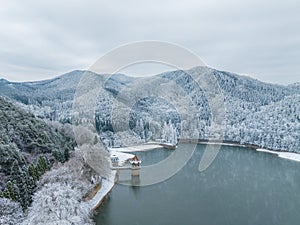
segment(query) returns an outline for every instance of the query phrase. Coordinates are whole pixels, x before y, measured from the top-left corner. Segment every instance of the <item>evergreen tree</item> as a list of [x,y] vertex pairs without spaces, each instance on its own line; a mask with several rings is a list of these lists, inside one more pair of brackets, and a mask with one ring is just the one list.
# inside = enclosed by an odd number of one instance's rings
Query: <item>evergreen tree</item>
[[8,198],[11,199],[11,197],[10,193],[6,187],[3,192],[3,196],[4,198]]
[[68,160],[70,157],[69,153],[69,149],[67,148],[65,148],[64,151],[64,161],[68,161]]
[[17,202],[18,201],[20,200],[20,191],[18,187],[14,182],[13,185],[13,192]]
[[26,183],[28,192],[30,196],[30,200],[31,199],[31,195],[33,195],[36,187],[36,183],[32,177],[30,176],[26,176]]
[[11,170],[10,176],[10,180],[18,186],[22,183],[21,171],[18,163],[17,160],[15,160],[12,165]]
[[47,170],[48,167],[45,159],[43,156],[39,156],[39,157],[36,167],[37,167],[37,171],[39,175],[39,177],[44,174]]
[[28,179],[29,175],[27,176],[26,172],[23,169],[21,172],[21,177],[22,177],[21,181],[18,185],[20,192],[20,200],[21,206],[25,209],[30,205],[31,201],[30,191],[32,190],[28,190],[28,186],[26,180]]
[[14,201],[18,201],[19,199],[19,194],[18,189],[15,184],[10,181],[8,181],[6,185],[6,188],[9,193],[10,197],[10,199]]
[[55,159],[59,161],[59,153],[57,149],[53,149],[55,150],[52,150],[52,155],[53,155]]
[[51,165],[47,157],[45,157],[45,159],[47,167],[47,171],[51,169]]
[[16,200],[20,202],[23,209],[25,209],[30,205],[31,201],[31,195],[33,192],[32,184],[28,181],[30,176],[28,172],[28,170],[26,166],[24,166],[20,168],[17,161],[15,160],[12,166],[10,180],[14,183],[16,187],[11,188],[11,187],[10,183],[9,186],[12,190],[13,191],[8,190],[8,194],[6,191],[6,197],[9,193],[9,198],[13,200],[15,199]]
[[26,188],[22,188],[20,191],[20,199],[19,201],[23,209],[26,209],[30,204],[29,199],[30,197],[28,193]]
[[61,151],[60,151],[56,149],[52,151],[52,153],[56,160],[58,160],[58,161],[63,163],[65,160],[64,156]]
[[31,163],[28,168],[28,172],[30,176],[35,180],[33,181],[37,181],[38,179],[38,177],[36,169],[34,165],[34,164]]
[[27,191],[30,196],[29,201],[31,198],[31,196],[34,192],[36,185],[35,181],[34,180],[30,175],[27,168],[25,167],[26,166],[22,167],[22,175],[24,178],[26,185]]

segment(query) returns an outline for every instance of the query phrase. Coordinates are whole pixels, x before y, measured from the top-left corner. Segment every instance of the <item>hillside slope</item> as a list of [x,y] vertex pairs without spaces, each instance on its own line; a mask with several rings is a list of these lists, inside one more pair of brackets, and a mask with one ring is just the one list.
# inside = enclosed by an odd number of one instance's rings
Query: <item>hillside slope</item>
[[[178,70],[161,74],[145,79],[146,84],[139,88],[138,83],[144,81],[139,78],[134,78],[119,74],[109,76],[86,72],[90,75],[101,78],[97,80],[100,94],[95,107],[95,122],[96,128],[107,145],[122,145],[119,135],[115,135],[113,124],[121,121],[112,121],[112,111],[116,100],[126,102],[126,98],[133,97],[139,100],[131,108],[129,125],[132,131],[140,137],[142,141],[153,140],[161,137],[166,133],[163,129],[167,123],[172,123],[175,130],[180,138],[182,126],[182,119],[172,104],[176,99],[177,92],[171,84],[175,83],[192,102],[195,107],[198,117],[190,132],[198,128],[200,138],[212,138],[215,133],[211,130],[212,114],[203,89],[191,78],[191,74],[195,76],[200,75],[209,75],[215,78],[224,96],[226,112],[226,123],[225,140],[254,144],[264,147],[294,151],[300,151],[300,147],[296,140],[299,134],[299,120],[295,119],[290,129],[283,129],[282,126],[286,126],[283,121],[287,121],[295,114],[300,114],[299,109],[295,105],[300,93],[300,85],[294,84],[285,86],[266,83],[258,80],[224,71],[220,71],[206,67],[196,67],[186,71]],[[51,80],[27,83],[13,83],[6,81],[1,81],[0,95],[6,96],[19,103],[23,108],[39,117],[71,124],[73,99],[77,85],[85,71],[74,71]],[[144,93],[150,93],[154,90],[159,90],[159,86],[166,93],[173,95],[173,102],[169,102],[165,99],[153,96],[138,99]],[[295,109],[291,116],[290,111],[277,111],[282,105],[289,106]],[[134,86],[138,92],[124,96],[118,94],[127,90],[131,91]],[[184,103],[178,98],[179,107],[184,110]],[[285,136],[285,141],[274,141],[281,138]],[[274,113],[280,113],[280,119]],[[272,111],[274,115],[269,115]],[[269,130],[273,132],[265,133]]]
[[43,120],[35,118],[35,116],[16,106],[0,97],[0,175],[1,181],[0,186],[0,190],[3,190],[8,180],[11,180],[13,165],[17,166],[21,170],[27,171],[30,164],[37,164],[39,157],[42,156],[51,164],[56,161],[65,161],[66,155],[74,146],[73,138],[58,127],[53,127],[44,122]]

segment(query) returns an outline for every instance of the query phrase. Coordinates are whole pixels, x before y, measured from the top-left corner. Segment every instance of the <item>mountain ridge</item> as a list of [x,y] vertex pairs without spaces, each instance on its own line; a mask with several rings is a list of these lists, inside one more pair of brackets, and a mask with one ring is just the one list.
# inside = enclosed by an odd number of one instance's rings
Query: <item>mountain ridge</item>
[[[34,83],[41,83],[59,79],[65,77],[66,77],[75,73],[84,73],[89,72],[104,76],[120,75],[129,78],[140,78],[137,76],[132,76],[129,74],[122,73],[110,74],[101,74],[94,72],[90,70],[79,69],[75,69],[55,76],[52,78],[44,79],[36,81],[11,81],[7,79],[3,78],[0,77],[0,82],[5,82],[18,84],[17,83],[29,84]],[[202,68],[200,67],[206,68],[220,72],[229,74],[243,78],[249,79],[255,81],[257,81],[261,83],[274,85],[277,86],[290,86],[294,85],[299,86],[300,82],[295,82],[287,84],[281,84],[264,81],[259,80],[261,79],[251,77],[251,75],[247,75],[231,72],[224,70],[217,69],[212,67],[200,66],[196,66],[187,70],[192,70],[196,68]],[[178,70],[171,70],[164,72],[155,74],[154,76],[158,76],[162,74],[176,71]]]
[[[254,144],[275,149],[288,149],[289,143],[276,144],[266,141],[263,124],[270,124],[271,128],[279,133],[283,125],[280,121],[266,122],[271,118],[264,118],[265,111],[264,106],[271,106],[267,109],[273,111],[281,105],[292,105],[293,111],[283,111],[283,118],[289,117],[291,112],[298,112],[298,108],[289,96],[297,99],[300,94],[300,86],[271,84],[249,77],[205,67],[196,67],[187,71],[179,70],[161,73],[153,77],[145,77],[146,86],[141,78],[129,77],[123,74],[101,75],[88,71],[76,70],[50,80],[25,83],[0,83],[0,94],[14,101],[28,111],[39,117],[65,123],[71,123],[73,102],[77,86],[84,73],[96,78],[94,82],[99,82],[99,89],[101,93],[98,97],[95,113],[96,128],[99,134],[103,134],[102,139],[109,139],[105,143],[113,143],[112,140],[117,139],[113,130],[111,114],[116,96],[123,90],[142,82],[141,90],[149,94],[153,88],[164,84],[164,91],[171,94],[174,90],[168,89],[168,82],[171,81],[181,88],[194,104],[201,123],[197,125],[200,131],[200,137],[204,139],[213,135],[210,130],[212,117],[206,97],[202,89],[193,79],[191,75],[206,74],[213,76],[216,80],[224,96],[226,111],[226,132],[225,139],[243,142],[249,141],[244,135],[248,134],[247,127],[251,128],[253,137],[260,137],[259,140],[250,140],[250,144]],[[173,109],[168,114],[161,111],[168,104],[161,99],[146,98],[138,100],[130,115],[130,128],[135,132],[145,141],[154,137],[154,133],[164,126],[164,122],[171,122],[179,133],[181,120]],[[287,127],[283,134],[292,136],[288,140],[297,140],[299,133],[297,129],[299,121],[295,116],[295,124],[290,124],[293,128],[293,133],[289,134]],[[257,121],[253,121],[259,130],[254,130],[249,119],[254,114]],[[149,130],[149,124],[157,128],[156,130]],[[273,132],[274,140],[277,132]],[[157,133],[158,138],[162,133]],[[293,147],[298,148],[297,144]]]

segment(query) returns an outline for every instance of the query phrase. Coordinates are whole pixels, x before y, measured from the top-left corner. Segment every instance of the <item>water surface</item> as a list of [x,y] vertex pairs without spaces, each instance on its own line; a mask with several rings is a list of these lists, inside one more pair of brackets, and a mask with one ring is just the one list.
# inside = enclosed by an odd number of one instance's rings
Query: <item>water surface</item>
[[[112,192],[99,209],[95,218],[96,224],[109,225],[198,225],[241,225],[245,224],[258,225],[272,224],[277,225],[300,225],[300,163],[279,158],[275,155],[256,151],[246,148],[227,146],[223,146],[213,164],[204,172],[198,172],[199,161],[203,153],[205,145],[198,145],[194,155],[183,169],[170,179],[157,184],[144,187],[136,187],[120,185],[116,185]],[[143,161],[145,165],[157,162],[168,156],[171,151],[161,149],[148,152],[138,152],[137,154]],[[180,147],[175,151],[180,151]]]

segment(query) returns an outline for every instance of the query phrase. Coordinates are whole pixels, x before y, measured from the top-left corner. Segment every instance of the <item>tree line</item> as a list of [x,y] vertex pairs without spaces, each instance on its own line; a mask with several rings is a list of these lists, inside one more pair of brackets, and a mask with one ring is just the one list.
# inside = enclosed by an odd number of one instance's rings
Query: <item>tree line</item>
[[17,160],[13,162],[10,173],[8,182],[6,184],[6,188],[0,192],[0,198],[7,198],[20,203],[23,209],[26,209],[32,202],[32,196],[35,191],[37,186],[36,183],[44,173],[50,169],[50,164],[47,159],[47,158],[41,155],[38,159],[36,164],[31,163],[29,166],[24,165],[20,166]]

